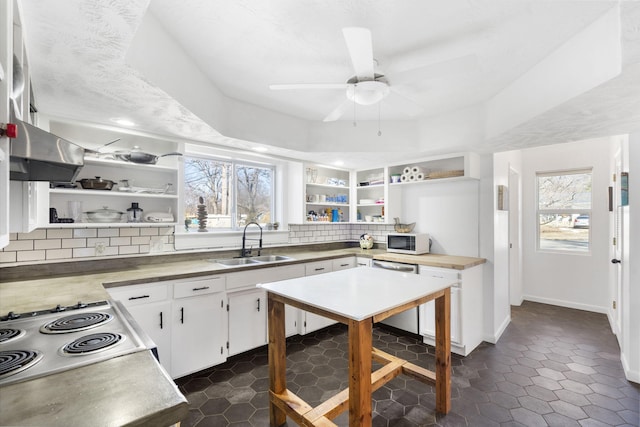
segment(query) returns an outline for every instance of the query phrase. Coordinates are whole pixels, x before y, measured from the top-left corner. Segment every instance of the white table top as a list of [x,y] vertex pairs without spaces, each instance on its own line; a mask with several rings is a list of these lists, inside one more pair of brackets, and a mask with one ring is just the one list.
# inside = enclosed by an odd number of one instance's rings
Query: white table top
[[382,269],[367,267],[358,267],[340,271],[268,283],[258,284],[257,286],[275,294],[283,296],[358,321],[362,320],[444,289],[450,287],[453,283],[449,280],[442,278],[436,278],[407,273],[401,273]]

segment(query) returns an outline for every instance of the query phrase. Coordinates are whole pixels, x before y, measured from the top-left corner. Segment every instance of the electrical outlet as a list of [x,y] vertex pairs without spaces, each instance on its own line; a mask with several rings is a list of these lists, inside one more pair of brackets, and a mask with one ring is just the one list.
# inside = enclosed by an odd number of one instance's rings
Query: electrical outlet
[[95,247],[95,253],[96,255],[100,255],[104,254],[105,250],[106,250],[106,246],[105,242],[96,242]]

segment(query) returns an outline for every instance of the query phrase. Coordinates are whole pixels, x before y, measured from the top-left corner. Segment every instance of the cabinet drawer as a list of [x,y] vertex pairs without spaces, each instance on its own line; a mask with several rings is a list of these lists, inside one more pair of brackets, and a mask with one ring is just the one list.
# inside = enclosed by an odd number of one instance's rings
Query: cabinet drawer
[[173,298],[182,298],[199,295],[210,294],[225,291],[225,276],[216,276],[203,279],[186,281],[182,282],[178,282],[174,284]]
[[337,271],[345,269],[354,268],[356,265],[356,261],[355,257],[347,257],[343,258],[337,259],[332,260],[332,271]]
[[439,278],[445,278],[453,283],[457,283],[461,280],[461,276],[459,272],[455,270],[440,268],[419,266],[419,274],[430,277]]
[[321,261],[313,262],[305,264],[305,275],[308,276],[312,275],[319,274],[327,273],[332,271],[332,260],[327,260],[325,261]]
[[107,290],[112,299],[123,302],[122,303],[127,307],[166,300],[169,296],[169,285],[165,284],[161,284],[159,285],[139,285],[108,289]]

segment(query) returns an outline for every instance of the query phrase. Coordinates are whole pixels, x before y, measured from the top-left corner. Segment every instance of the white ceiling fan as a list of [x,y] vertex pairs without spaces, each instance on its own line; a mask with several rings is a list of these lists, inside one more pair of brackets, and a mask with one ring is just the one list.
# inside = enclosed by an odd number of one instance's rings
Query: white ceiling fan
[[[342,30],[352,63],[355,74],[344,83],[310,83],[288,84],[273,84],[269,86],[271,90],[326,89],[339,89],[346,90],[346,99],[324,118],[325,122],[338,120],[353,103],[361,105],[373,105],[385,99],[390,103],[395,104],[410,117],[419,115],[423,108],[413,101],[399,94],[390,83],[384,74],[376,73],[374,68],[377,63],[373,55],[372,38],[370,29],[359,27],[347,27]],[[397,71],[394,80],[399,83],[405,82],[419,78],[431,78],[454,73],[476,65],[476,55],[468,55],[459,58],[435,64],[421,65],[413,65]]]

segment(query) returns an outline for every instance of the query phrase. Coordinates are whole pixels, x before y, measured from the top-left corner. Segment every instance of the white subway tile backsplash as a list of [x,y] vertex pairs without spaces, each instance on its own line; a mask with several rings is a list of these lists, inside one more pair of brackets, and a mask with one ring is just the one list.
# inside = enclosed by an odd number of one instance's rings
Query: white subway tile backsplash
[[110,246],[127,246],[131,244],[131,238],[129,237],[113,237],[111,238],[110,239]]
[[17,252],[13,251],[11,252],[0,252],[0,263],[13,263],[17,261]]
[[86,229],[74,229],[73,232],[73,237],[76,238],[95,238],[97,235],[97,229],[94,229],[88,228]]
[[73,258],[78,258],[93,257],[96,255],[95,252],[95,248],[75,248],[71,250],[73,250],[73,255],[72,253]]
[[46,260],[61,259],[67,259],[72,258],[73,254],[73,250],[71,249],[48,249],[50,250],[46,250]]
[[131,228],[124,228],[120,229],[120,236],[123,237],[139,236],[140,234],[140,228],[137,228],[133,227]]
[[87,245],[85,246],[93,248],[98,244],[101,244],[106,247],[110,246],[109,245],[109,238],[102,237],[99,237],[95,238],[88,238],[87,241]]
[[47,239],[56,238],[72,238],[73,236],[73,230],[71,229],[47,229],[46,232]]
[[132,237],[131,240],[131,244],[134,245],[148,245],[150,242],[150,236],[143,236],[139,237]]
[[119,254],[122,255],[136,254],[139,253],[139,246],[135,245],[131,245],[133,246],[119,246]]
[[33,250],[33,240],[13,240],[2,250],[6,252],[17,251],[29,251]]
[[161,227],[163,228],[158,228],[158,234],[161,235],[173,235],[174,231],[174,228],[172,227]]
[[47,240],[34,240],[34,249],[38,250],[43,249],[59,249],[62,247],[61,244],[61,239],[49,239]]
[[17,236],[17,240],[27,240],[42,239],[46,239],[47,237],[46,230],[44,229],[37,229],[27,233],[18,233]]
[[83,248],[87,246],[87,239],[83,238],[78,238],[76,239],[62,239],[62,248]]
[[45,250],[38,250],[36,251],[23,251],[17,252],[17,262],[34,261],[38,261],[45,260],[46,254]]
[[140,229],[140,236],[155,236],[159,235],[158,230],[156,227],[151,227],[147,228],[144,228]]
[[107,228],[105,229],[98,229],[98,233],[97,237],[117,237],[119,236],[119,232],[120,230],[116,228]]

